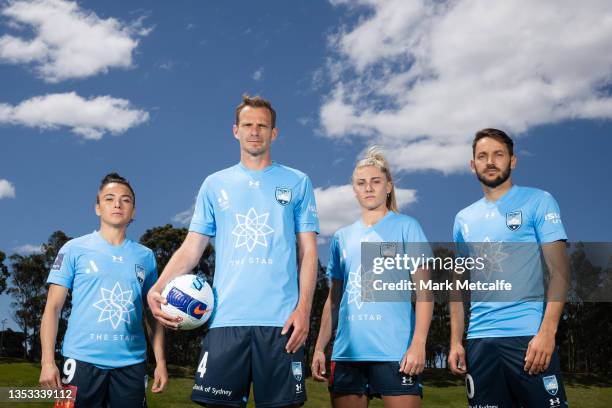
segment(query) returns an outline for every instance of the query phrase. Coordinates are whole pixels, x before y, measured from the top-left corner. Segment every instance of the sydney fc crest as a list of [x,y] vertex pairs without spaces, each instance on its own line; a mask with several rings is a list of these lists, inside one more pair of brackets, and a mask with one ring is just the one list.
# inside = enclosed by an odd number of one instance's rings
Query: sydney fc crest
[[144,283],[145,277],[145,270],[144,266],[137,264],[135,266],[135,271],[137,279],[140,285],[141,285]]
[[397,251],[395,243],[390,243],[384,242],[380,244],[380,252],[382,257],[388,257],[392,258],[396,256],[397,252]]
[[288,188],[276,187],[275,193],[275,197],[278,203],[284,206],[288,204],[291,200],[292,196],[292,190]]
[[506,214],[506,224],[509,229],[513,231],[517,230],[521,227],[522,223],[522,212],[520,211],[513,211],[515,212],[510,212]]
[[555,375],[553,375],[544,377],[543,378],[544,387],[549,394],[554,396],[557,394],[558,390],[558,383]]
[[301,381],[302,377],[302,363],[300,362],[292,362],[291,365],[293,375],[296,381]]

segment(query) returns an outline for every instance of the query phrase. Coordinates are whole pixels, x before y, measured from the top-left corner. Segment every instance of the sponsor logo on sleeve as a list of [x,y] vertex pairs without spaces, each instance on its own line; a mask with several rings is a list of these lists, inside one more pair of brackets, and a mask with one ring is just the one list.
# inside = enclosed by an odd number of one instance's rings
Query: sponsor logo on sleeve
[[56,258],[52,267],[52,270],[60,270],[63,262],[64,256],[64,254],[58,254]]

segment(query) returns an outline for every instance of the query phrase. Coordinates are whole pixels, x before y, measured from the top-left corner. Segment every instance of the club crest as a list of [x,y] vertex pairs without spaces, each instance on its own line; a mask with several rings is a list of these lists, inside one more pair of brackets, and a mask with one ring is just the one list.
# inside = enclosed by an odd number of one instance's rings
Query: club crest
[[135,271],[137,279],[140,285],[142,285],[144,282],[145,278],[145,274],[146,270],[145,270],[144,266],[137,264],[135,266]]
[[397,252],[396,245],[393,243],[388,243],[384,242],[380,244],[380,253],[382,257],[395,257]]
[[275,197],[278,203],[284,206],[288,204],[291,200],[292,196],[292,190],[289,188],[276,187],[275,193]]
[[510,212],[506,214],[506,224],[508,228],[512,231],[516,231],[517,230],[521,227],[522,223],[522,212],[520,211],[513,211],[515,212]]
[[557,394],[558,390],[558,383],[555,375],[553,375],[544,377],[543,378],[544,387],[549,394],[554,396]]
[[300,362],[292,362],[291,365],[293,375],[297,382],[302,380],[302,363]]

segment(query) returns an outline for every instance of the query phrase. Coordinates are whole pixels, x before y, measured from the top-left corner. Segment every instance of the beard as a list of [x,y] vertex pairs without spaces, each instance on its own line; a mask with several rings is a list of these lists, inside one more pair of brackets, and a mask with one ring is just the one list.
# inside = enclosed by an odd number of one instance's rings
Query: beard
[[509,164],[505,170],[501,171],[501,174],[493,180],[489,180],[485,178],[484,173],[489,170],[493,168],[499,170],[495,167],[487,167],[485,172],[481,173],[477,172],[477,177],[480,182],[486,186],[490,188],[495,188],[502,184],[510,178],[511,172],[511,168]]

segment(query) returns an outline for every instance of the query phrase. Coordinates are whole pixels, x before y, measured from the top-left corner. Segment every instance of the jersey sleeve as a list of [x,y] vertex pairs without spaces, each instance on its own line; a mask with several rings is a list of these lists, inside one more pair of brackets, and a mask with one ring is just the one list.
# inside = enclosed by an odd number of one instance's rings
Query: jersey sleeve
[[563,225],[558,204],[552,195],[548,193],[544,193],[538,204],[534,217],[534,226],[539,243],[548,243],[560,240],[567,240],[567,236]]
[[196,201],[193,216],[189,227],[189,231],[193,231],[204,235],[211,236],[211,237],[216,235],[216,226],[214,212],[214,198],[211,190],[210,189],[210,182],[208,177],[203,183],[199,191]]
[[462,232],[461,226],[458,214],[455,218],[453,229],[453,241],[456,243],[465,242]]
[[56,284],[67,288],[72,289],[76,268],[76,258],[74,255],[74,251],[69,243],[65,243],[61,248],[52,266],[47,279],[47,284]]
[[158,275],[156,260],[153,252],[151,251],[149,254],[148,258],[146,275],[142,290],[143,297],[145,297],[150,289],[155,283],[157,281]]
[[341,251],[337,234],[334,234],[330,246],[330,254],[326,272],[329,279],[333,279],[340,280],[344,280],[344,274],[342,269],[341,256]]
[[295,231],[296,233],[305,232],[314,232],[319,233],[319,222],[313,188],[309,177],[305,176],[300,183],[299,192],[299,199],[294,209]]

